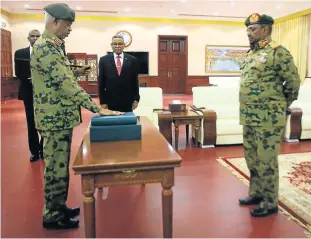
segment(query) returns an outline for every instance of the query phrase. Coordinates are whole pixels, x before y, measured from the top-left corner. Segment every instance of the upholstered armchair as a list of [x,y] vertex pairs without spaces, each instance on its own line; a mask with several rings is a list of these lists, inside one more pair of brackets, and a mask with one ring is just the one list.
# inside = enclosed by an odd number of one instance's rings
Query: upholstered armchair
[[163,96],[162,89],[158,87],[141,87],[139,88],[140,94],[140,101],[138,107],[133,111],[135,115],[140,116],[146,116],[158,129],[158,114],[156,110],[164,108],[163,107]]
[[303,84],[300,88],[298,99],[293,102],[289,108],[284,136],[285,141],[290,142],[294,142],[300,139],[311,139],[311,84]]
[[243,127],[239,123],[239,87],[235,86],[223,87],[215,86],[209,86],[205,87],[192,87],[193,97],[193,104],[192,108],[205,116],[201,124],[201,130],[198,140],[202,148],[216,145],[243,144]]

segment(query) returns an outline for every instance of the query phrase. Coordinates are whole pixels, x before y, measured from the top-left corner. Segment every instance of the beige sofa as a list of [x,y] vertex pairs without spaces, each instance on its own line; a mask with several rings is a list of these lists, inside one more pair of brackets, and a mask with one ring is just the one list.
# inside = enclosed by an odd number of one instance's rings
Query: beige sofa
[[161,88],[157,87],[141,87],[139,88],[140,94],[140,99],[139,106],[133,111],[135,115],[140,116],[144,116],[148,117],[153,124],[158,128],[158,116],[157,112],[154,112],[155,109],[162,109],[163,107],[163,93]]
[[[239,89],[238,85],[232,85],[230,86],[217,86],[195,87],[192,88],[193,96],[193,105],[197,108],[204,107],[209,114],[216,113],[216,119],[215,126],[216,132],[206,132],[206,128],[214,122],[210,122],[205,125],[206,117],[205,117],[201,124],[201,130],[199,134],[199,141],[202,148],[209,147],[216,145],[220,145],[243,144],[243,127],[239,123]],[[216,140],[209,140],[209,138],[214,137]],[[209,131],[213,131],[210,128]],[[204,112],[200,113],[203,114]]]
[[284,139],[289,142],[294,142],[300,139],[311,139],[311,84],[302,84],[299,91],[298,99],[293,102],[290,108],[292,112],[287,118],[287,123],[284,136]]

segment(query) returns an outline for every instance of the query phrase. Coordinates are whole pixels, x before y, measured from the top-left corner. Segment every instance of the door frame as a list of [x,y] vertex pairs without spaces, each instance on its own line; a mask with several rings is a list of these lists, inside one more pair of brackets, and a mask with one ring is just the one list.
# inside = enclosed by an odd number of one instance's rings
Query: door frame
[[[13,67],[14,62],[13,58],[14,52],[13,54],[12,43],[12,33],[6,29],[1,28],[1,35],[3,34],[8,36],[10,40],[10,58],[9,56],[10,62],[10,66],[9,68],[10,74],[6,76],[7,75],[2,75],[3,71],[2,73],[3,66],[2,61],[3,60],[1,55],[1,77],[1,78],[8,79],[13,78],[14,74]],[[1,46],[3,42],[3,39],[1,36]],[[1,50],[1,54],[2,54],[2,48]],[[6,55],[5,58],[7,57]],[[7,63],[6,66],[7,68]]]
[[158,35],[158,40],[157,44],[158,50],[158,78],[159,76],[159,64],[160,60],[159,53],[160,55],[159,46],[160,40],[164,39],[175,40],[185,40],[185,52],[186,62],[185,79],[184,94],[186,94],[187,85],[188,75],[188,36],[186,35]]

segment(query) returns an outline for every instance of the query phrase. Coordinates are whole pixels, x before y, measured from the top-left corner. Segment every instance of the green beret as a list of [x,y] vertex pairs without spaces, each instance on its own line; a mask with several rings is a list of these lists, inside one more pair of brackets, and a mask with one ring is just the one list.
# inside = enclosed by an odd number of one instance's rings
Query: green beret
[[261,15],[257,13],[252,13],[245,21],[245,25],[247,26],[255,24],[264,24],[273,25],[274,23],[274,19],[270,16],[263,14]]
[[61,3],[53,3],[55,4],[51,4],[44,7],[44,10],[52,16],[56,18],[57,19],[69,21],[74,22],[75,20],[75,13],[68,5]]

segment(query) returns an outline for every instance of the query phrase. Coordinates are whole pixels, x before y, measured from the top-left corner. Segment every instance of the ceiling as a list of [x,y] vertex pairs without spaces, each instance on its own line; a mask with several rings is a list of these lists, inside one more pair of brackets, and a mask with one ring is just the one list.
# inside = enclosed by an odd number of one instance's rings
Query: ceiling
[[48,4],[58,2],[64,2],[77,11],[77,15],[119,16],[138,17],[180,18],[185,19],[198,19],[225,20],[244,21],[247,16],[254,12],[263,13],[270,15],[275,18],[279,18],[294,13],[311,8],[311,0],[294,0],[296,1],[282,0],[277,1],[271,0],[251,0],[247,1],[243,0],[185,0],[165,1],[161,0],[147,1],[143,0],[131,1],[127,0],[119,1],[106,1],[104,0],[98,1],[26,1],[28,0],[20,1],[8,0],[6,1],[1,1],[1,8],[11,13],[15,13],[38,14],[43,13],[43,7]]

